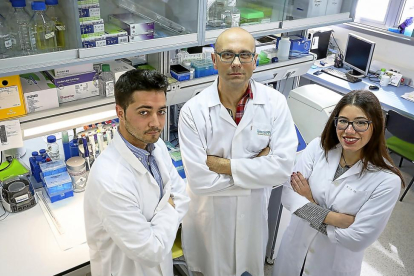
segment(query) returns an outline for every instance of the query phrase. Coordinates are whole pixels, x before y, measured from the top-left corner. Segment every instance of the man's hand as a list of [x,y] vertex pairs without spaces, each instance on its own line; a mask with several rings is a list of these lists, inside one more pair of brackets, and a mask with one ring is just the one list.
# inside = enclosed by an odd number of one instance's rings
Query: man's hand
[[314,203],[317,204],[312,195],[312,193],[308,182],[299,171],[296,173],[292,173],[291,178],[291,185],[294,191],[302,196],[306,197],[309,201]]
[[169,200],[168,201],[170,205],[174,208],[175,208],[175,204],[172,197],[170,196]]
[[207,158],[206,164],[209,168],[209,170],[215,172],[219,174],[224,174],[231,175],[231,170],[230,159],[222,158],[215,156],[208,155]]
[[267,147],[263,149],[256,157],[267,156],[270,152],[270,147]]
[[347,215],[347,214],[332,212],[333,211],[329,212],[324,221],[324,223],[340,228],[344,229],[349,227],[350,226],[354,223],[355,217],[351,215]]

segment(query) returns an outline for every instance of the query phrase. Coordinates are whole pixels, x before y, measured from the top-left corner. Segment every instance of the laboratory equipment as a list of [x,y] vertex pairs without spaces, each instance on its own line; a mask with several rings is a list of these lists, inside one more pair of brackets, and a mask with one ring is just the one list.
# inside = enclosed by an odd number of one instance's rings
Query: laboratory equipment
[[13,45],[10,28],[9,29],[8,23],[7,23],[5,18],[0,14],[0,59],[8,58],[9,57],[13,56]]
[[283,36],[279,42],[278,45],[278,52],[277,56],[279,61],[285,61],[289,59],[290,47],[291,43],[289,37],[285,36]]
[[49,156],[52,160],[58,160],[59,158],[59,147],[57,143],[56,142],[56,137],[53,135],[51,135],[47,137],[47,149]]
[[170,68],[170,72],[171,76],[179,81],[183,81],[191,79],[190,78],[190,71],[186,68],[183,66],[179,64],[175,64],[177,65],[171,65]]
[[[2,181],[2,190],[1,195],[2,203],[4,207],[7,211],[12,213],[19,212],[29,209],[36,205],[36,201],[34,197],[34,191],[32,187],[30,182],[26,176],[18,176],[6,179]],[[16,160],[11,161],[16,163]]]
[[385,74],[381,77],[380,84],[383,87],[388,86],[388,85],[390,82],[390,76],[386,74]]
[[109,64],[103,64],[102,67],[102,71],[99,75],[99,95],[107,97],[114,96],[114,91],[115,79],[114,75],[111,71],[110,66]]
[[293,120],[307,144],[315,138],[320,136],[325,126],[328,119],[338,102],[342,97],[342,96],[326,88],[315,84],[312,84],[299,87],[290,91],[287,102],[291,112]]
[[10,18],[11,21],[10,26],[12,32],[12,36],[13,46],[16,52],[16,55],[28,55],[32,54],[36,47],[34,38],[30,32],[30,18],[29,14],[25,11],[24,7],[26,7],[25,0],[15,0],[11,2],[14,9],[13,13]]
[[224,26],[228,28],[232,27],[236,27],[240,26],[240,19],[241,15],[240,11],[236,6],[236,0],[227,0],[227,4],[225,7],[222,15]]
[[362,81],[361,78],[356,77],[348,73],[343,72],[335,69],[329,68],[324,68],[326,69],[322,69],[321,71],[332,76],[339,78],[352,83],[360,82]]
[[68,159],[66,163],[67,169],[72,181],[73,192],[82,192],[85,190],[87,178],[86,164],[85,160],[81,157],[73,157],[69,159]]
[[317,59],[323,59],[327,57],[327,53],[330,40],[332,32],[332,29],[324,28],[317,28],[319,29],[309,30],[308,33],[308,37],[311,41],[311,52],[317,55]]
[[46,162],[39,164],[41,172],[41,175],[43,178],[49,176],[67,171],[65,163],[63,160],[58,160],[54,161]]
[[45,2],[35,1],[32,4],[32,10],[34,11],[34,15],[30,21],[30,31],[31,35],[35,38],[36,44],[36,51],[39,53],[53,52],[57,50],[57,44],[55,30],[56,29],[55,22],[50,19],[45,13],[46,7]]
[[57,46],[57,50],[64,50],[66,47],[66,26],[63,20],[64,17],[62,11],[59,9],[58,4],[58,0],[45,0],[45,3],[47,7],[46,11],[46,15],[54,22],[55,26],[55,30]]
[[375,42],[366,39],[351,33],[348,36],[348,40],[346,49],[344,55],[344,64],[352,68],[353,70],[349,72],[351,75],[360,76],[360,74],[364,75],[368,75],[371,63],[371,62],[375,47]]

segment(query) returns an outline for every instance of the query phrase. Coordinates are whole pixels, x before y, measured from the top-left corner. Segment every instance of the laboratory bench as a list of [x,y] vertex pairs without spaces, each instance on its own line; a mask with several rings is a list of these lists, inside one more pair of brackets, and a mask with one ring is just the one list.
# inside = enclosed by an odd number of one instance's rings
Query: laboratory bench
[[[327,74],[323,73],[319,75],[314,75],[313,73],[324,68],[311,68],[302,77],[302,78],[330,89],[341,94],[346,94],[353,90],[368,90],[372,92],[376,95],[381,104],[384,111],[393,110],[410,117],[414,117],[414,102],[405,99],[400,97],[406,93],[414,92],[414,88],[409,86],[403,85],[397,87],[389,85],[384,87],[380,87],[379,82],[373,82],[367,77],[363,78],[361,82],[353,83],[349,82]],[[370,85],[375,85],[379,87],[379,89],[375,91],[369,90]],[[348,70],[341,68],[333,68],[345,72]]]

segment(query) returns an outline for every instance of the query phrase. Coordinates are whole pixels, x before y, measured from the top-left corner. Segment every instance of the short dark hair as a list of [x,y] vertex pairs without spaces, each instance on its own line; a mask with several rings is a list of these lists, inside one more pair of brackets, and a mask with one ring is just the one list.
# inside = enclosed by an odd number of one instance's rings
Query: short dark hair
[[377,97],[372,92],[365,90],[354,90],[343,96],[336,106],[331,114],[321,135],[321,145],[324,150],[326,159],[328,155],[328,152],[336,146],[339,142],[334,124],[334,120],[345,106],[350,105],[358,107],[367,115],[368,119],[372,121],[373,132],[370,140],[362,149],[362,156],[363,166],[361,174],[368,169],[368,163],[372,164],[378,168],[391,171],[399,176],[404,187],[404,180],[399,170],[395,166],[387,150],[385,138],[385,121],[380,103]]
[[162,91],[166,94],[167,89],[168,85],[168,80],[166,76],[154,70],[135,69],[126,72],[120,76],[115,85],[115,100],[116,104],[120,106],[125,110],[132,102],[132,96],[134,92],[139,91]]

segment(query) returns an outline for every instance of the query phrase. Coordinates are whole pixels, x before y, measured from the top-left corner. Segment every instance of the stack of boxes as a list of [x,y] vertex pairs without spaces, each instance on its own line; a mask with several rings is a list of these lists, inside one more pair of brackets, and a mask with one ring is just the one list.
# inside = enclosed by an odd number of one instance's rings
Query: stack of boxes
[[80,25],[81,32],[82,44],[84,48],[90,48],[124,43],[128,43],[128,36],[127,32],[119,28],[104,23],[104,21],[101,17],[99,0],[92,0],[82,1],[78,0],[78,4]]
[[58,160],[40,164],[41,173],[41,177],[43,185],[52,203],[73,196],[73,191],[72,180],[70,176],[67,171],[65,163],[63,160]]
[[57,88],[58,99],[59,103],[63,103],[68,102],[99,95],[99,88],[97,76],[96,72],[93,67],[93,64],[83,64],[79,65],[61,68],[53,70],[45,71],[45,72],[48,77]]

